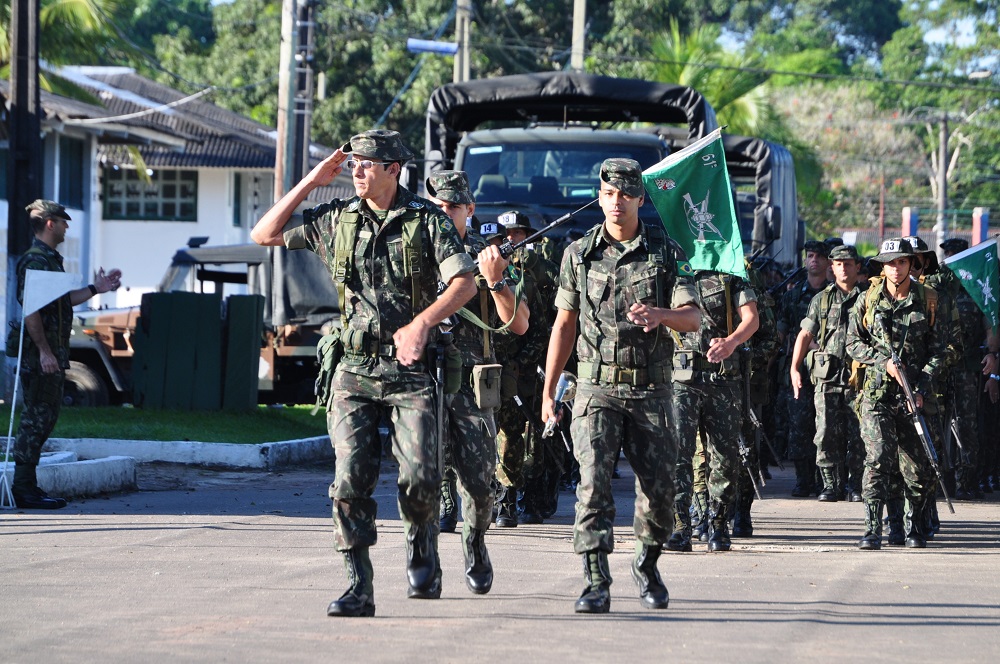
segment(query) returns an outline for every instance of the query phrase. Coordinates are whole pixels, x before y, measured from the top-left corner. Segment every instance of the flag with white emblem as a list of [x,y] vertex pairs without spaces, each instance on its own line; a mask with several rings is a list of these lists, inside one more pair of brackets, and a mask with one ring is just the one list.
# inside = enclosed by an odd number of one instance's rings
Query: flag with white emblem
[[685,251],[694,270],[710,270],[729,273],[746,278],[743,246],[736,214],[720,129],[719,129],[645,170],[643,174],[643,184],[668,233]]
[[996,239],[991,239],[945,259],[944,263],[959,279],[962,285],[977,304],[995,331],[1000,325],[1000,305],[997,300],[1000,295],[1000,276],[998,276],[998,248]]

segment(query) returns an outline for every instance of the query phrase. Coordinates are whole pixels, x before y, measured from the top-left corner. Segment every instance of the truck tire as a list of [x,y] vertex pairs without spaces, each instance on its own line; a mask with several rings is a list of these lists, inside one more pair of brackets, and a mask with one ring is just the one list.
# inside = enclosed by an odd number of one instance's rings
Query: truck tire
[[107,406],[109,402],[109,395],[107,386],[98,374],[86,364],[76,361],[70,361],[70,366],[66,372],[63,399],[63,406],[75,406],[92,407]]

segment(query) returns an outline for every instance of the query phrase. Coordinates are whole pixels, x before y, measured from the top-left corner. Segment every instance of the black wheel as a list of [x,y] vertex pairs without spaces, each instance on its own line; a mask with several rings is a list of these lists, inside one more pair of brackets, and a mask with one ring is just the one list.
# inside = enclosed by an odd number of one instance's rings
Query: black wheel
[[62,403],[66,406],[77,406],[90,407],[107,406],[109,402],[109,396],[107,386],[98,374],[84,363],[76,361],[70,361],[70,367],[66,372]]

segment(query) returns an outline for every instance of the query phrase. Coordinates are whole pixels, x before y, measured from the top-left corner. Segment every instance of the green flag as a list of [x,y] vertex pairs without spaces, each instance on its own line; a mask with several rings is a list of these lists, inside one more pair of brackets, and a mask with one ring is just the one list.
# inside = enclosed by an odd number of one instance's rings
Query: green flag
[[997,298],[1000,291],[1000,277],[998,277],[998,248],[995,239],[979,244],[948,258],[944,261],[947,266],[960,280],[962,285],[981,309],[995,331],[1000,324],[1000,306]]
[[642,173],[644,186],[669,235],[684,249],[694,270],[710,270],[729,273],[746,278],[743,247],[726,164],[720,128],[680,151],[670,155]]

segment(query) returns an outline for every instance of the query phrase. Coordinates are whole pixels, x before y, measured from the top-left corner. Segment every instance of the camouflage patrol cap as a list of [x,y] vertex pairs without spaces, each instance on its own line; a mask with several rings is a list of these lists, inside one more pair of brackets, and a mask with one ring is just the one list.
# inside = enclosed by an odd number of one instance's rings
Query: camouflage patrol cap
[[498,217],[498,221],[508,230],[520,229],[528,231],[534,230],[531,225],[530,219],[525,213],[518,210],[512,210],[502,213]]
[[943,242],[942,242],[940,246],[943,251],[949,254],[956,254],[966,250],[969,248],[969,242],[960,238],[951,238]]
[[67,220],[71,220],[64,206],[54,201],[43,199],[38,199],[26,206],[25,210],[30,214],[36,211],[40,212],[42,217],[49,218],[55,218]]
[[815,240],[810,240],[805,242],[803,248],[806,253],[811,252],[819,254],[825,257],[829,257],[831,247],[826,242]]
[[414,157],[413,153],[405,146],[399,133],[391,130],[370,130],[354,136],[339,149],[345,153],[352,153],[391,162],[393,161],[404,162]]
[[914,257],[914,252],[912,246],[906,239],[900,238],[893,238],[884,240],[880,248],[879,254],[868,259],[875,262],[882,263],[891,261],[901,257]]
[[456,204],[471,204],[475,203],[466,171],[438,171],[431,174],[425,181],[425,187],[428,195],[436,199]]
[[842,244],[833,248],[828,258],[832,261],[836,261],[853,260],[860,263],[860,258],[856,247],[851,245]]
[[635,160],[624,158],[608,158],[601,164],[600,179],[629,196],[638,197],[645,195],[642,180],[642,170],[640,164]]

